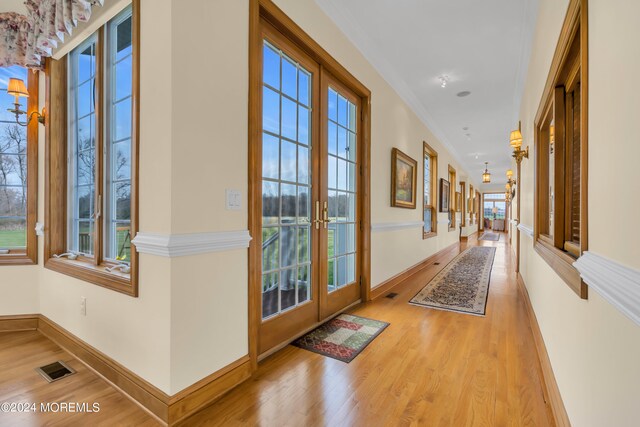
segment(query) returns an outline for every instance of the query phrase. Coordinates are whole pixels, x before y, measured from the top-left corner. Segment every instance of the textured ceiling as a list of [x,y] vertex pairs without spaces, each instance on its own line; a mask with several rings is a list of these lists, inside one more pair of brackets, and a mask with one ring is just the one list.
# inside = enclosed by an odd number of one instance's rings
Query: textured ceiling
[[[509,132],[517,126],[520,101],[530,53],[532,36],[537,10],[537,0],[315,0],[321,7],[360,50],[445,145],[449,148],[476,182],[480,182],[485,160],[493,177],[491,185],[483,185],[481,191],[503,191],[506,180],[505,173],[511,164],[508,140]],[[438,76],[447,75],[450,79],[445,89],[441,87]],[[455,95],[462,91],[471,91],[471,95],[462,98]]]

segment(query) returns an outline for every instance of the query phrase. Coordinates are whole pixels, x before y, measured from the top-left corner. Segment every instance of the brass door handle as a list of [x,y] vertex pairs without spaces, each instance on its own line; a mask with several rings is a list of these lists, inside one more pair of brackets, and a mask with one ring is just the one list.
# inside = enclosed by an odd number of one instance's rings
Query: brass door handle
[[323,222],[325,230],[327,228],[327,224],[331,222],[331,220],[329,220],[328,213],[328,204],[325,200],[323,207]]
[[314,224],[316,229],[319,229],[321,221],[322,222],[323,222],[320,218],[320,203],[321,202],[317,201],[315,203],[315,218],[313,221]]

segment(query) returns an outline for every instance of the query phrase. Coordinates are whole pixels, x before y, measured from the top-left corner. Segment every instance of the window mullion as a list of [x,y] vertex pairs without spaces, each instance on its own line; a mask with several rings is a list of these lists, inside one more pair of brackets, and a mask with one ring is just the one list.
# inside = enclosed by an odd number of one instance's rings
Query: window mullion
[[103,263],[104,220],[103,222],[105,201],[104,192],[104,145],[105,123],[105,47],[105,32],[106,26],[102,26],[98,33],[98,39],[96,45],[95,108],[96,119],[95,152],[96,159],[95,164],[96,172],[95,187],[95,202],[94,228],[95,232],[94,245],[94,264],[99,265]]

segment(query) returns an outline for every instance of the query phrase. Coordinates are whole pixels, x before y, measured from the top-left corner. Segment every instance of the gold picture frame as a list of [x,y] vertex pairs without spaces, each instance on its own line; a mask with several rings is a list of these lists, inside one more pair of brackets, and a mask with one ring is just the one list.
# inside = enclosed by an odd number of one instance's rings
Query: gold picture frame
[[391,159],[391,206],[410,209],[416,209],[417,178],[417,161],[396,148],[393,148]]

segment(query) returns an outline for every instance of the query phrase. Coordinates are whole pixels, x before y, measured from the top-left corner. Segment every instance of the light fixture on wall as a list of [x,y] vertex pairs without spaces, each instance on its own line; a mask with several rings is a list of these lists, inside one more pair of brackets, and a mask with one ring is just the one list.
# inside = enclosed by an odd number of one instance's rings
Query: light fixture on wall
[[523,141],[521,130],[521,123],[519,122],[518,129],[511,132],[510,137],[510,144],[513,149],[512,157],[515,157],[517,164],[521,162],[523,158],[529,158],[529,147],[527,146],[525,150],[521,149]]
[[[14,107],[6,110],[15,115],[16,123],[22,126],[28,126],[34,115],[35,115],[39,123],[45,124],[44,108],[41,114],[37,111],[34,111],[30,114],[20,109],[20,97],[28,98],[29,96],[25,83],[22,79],[10,78],[7,89],[7,94],[14,96]],[[27,116],[26,122],[20,122],[20,116],[23,115]]]
[[507,169],[506,175],[508,179],[506,186],[507,193],[508,193],[513,197],[515,196],[516,188],[516,180],[513,179],[513,170],[509,169],[508,171]]
[[485,162],[485,170],[483,174],[482,175],[482,182],[485,183],[490,183],[491,181],[491,175],[488,170],[488,162]]

